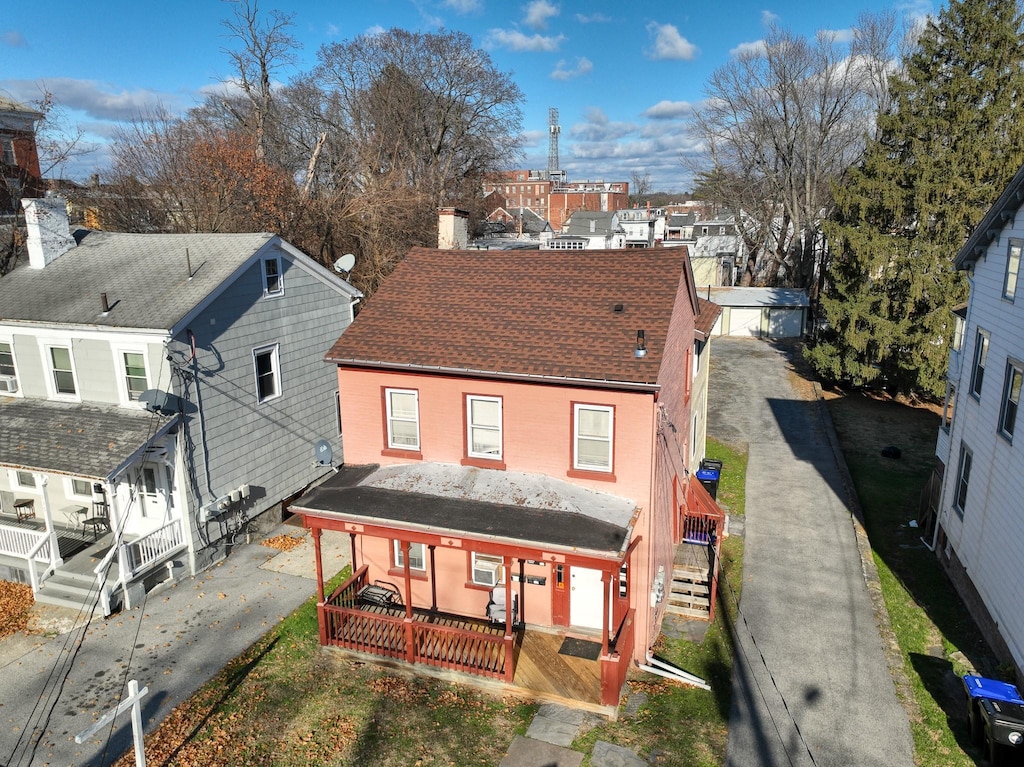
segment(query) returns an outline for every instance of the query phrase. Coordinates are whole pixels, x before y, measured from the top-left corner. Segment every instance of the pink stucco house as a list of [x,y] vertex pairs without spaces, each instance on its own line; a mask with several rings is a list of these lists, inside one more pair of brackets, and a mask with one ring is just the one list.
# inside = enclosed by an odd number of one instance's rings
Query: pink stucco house
[[[412,250],[325,356],[337,368],[345,463],[332,478],[293,503],[317,543],[321,643],[413,663],[493,677],[505,683],[597,705],[615,706],[629,665],[645,659],[672,599],[674,569],[688,547],[713,589],[723,515],[694,475],[703,456],[709,335],[719,307],[697,296],[686,248],[558,253],[546,251],[464,251],[418,248]],[[322,534],[350,536],[354,576],[327,595],[319,547]],[[545,691],[552,677],[577,678]],[[564,661],[578,665],[556,672],[549,664]]]

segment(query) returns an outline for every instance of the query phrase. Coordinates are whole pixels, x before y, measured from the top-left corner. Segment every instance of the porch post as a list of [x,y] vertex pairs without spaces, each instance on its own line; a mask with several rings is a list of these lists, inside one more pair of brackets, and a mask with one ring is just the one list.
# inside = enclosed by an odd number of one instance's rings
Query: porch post
[[410,564],[411,542],[402,539],[400,545],[404,553],[403,561],[406,615],[404,622],[404,629],[406,648],[406,660],[411,664],[415,664],[415,634],[413,624],[413,618],[411,592],[411,568]]
[[[45,521],[46,531],[49,537],[50,555],[50,567],[54,569],[63,563],[59,550],[58,538],[53,524],[52,513],[50,506],[47,488],[48,480],[48,475],[42,474],[36,474],[37,481],[40,484],[42,492],[42,509]],[[29,562],[29,567],[34,567],[33,563]]]
[[603,595],[602,604],[602,643],[601,656],[607,656],[609,647],[609,626],[611,618],[610,609],[612,574],[607,570],[602,570],[602,591]]
[[311,534],[314,544],[316,574],[317,592],[317,601],[322,604],[325,599],[325,594],[322,562],[321,541],[321,528],[316,526],[314,521],[314,525],[311,529]]
[[[111,483],[107,483],[105,488],[109,499],[108,513],[111,530],[113,534],[111,545],[115,547],[119,571],[118,576],[118,582],[122,588],[124,610],[133,609],[130,601],[129,590],[125,588],[127,580],[131,573],[127,559],[124,543],[124,530],[125,524],[121,522],[118,498]],[[138,495],[135,499],[138,503]],[[130,514],[130,509],[126,514]]]
[[507,639],[511,637],[513,632],[513,621],[518,611],[513,611],[513,597],[511,571],[512,558],[508,555],[503,555],[503,565],[506,576],[505,580],[506,600],[505,609],[506,607],[505,638]]
[[430,565],[430,573],[431,595],[432,603],[431,610],[436,613],[437,609],[436,569],[435,564],[435,545],[431,544],[428,546]]
[[354,574],[358,566],[356,558],[356,533],[352,532],[350,535],[351,563],[352,573]]

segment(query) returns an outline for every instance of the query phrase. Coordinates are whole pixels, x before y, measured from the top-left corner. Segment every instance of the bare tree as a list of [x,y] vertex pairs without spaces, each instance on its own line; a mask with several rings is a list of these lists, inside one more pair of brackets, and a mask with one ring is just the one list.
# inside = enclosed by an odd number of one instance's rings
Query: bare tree
[[634,170],[631,175],[631,183],[630,204],[634,207],[640,207],[652,191],[650,172],[644,171],[641,175],[640,171]]
[[706,87],[707,105],[694,116],[692,129],[706,143],[709,169],[735,181],[727,188],[736,195],[732,202],[739,217],[742,208],[761,221],[755,228],[756,236],[766,238],[755,245],[766,260],[757,278],[765,284],[785,283],[817,291],[825,245],[819,223],[831,207],[831,184],[860,156],[877,114],[888,103],[884,76],[895,23],[892,15],[862,16],[848,51],[839,44],[834,33],[821,32],[812,41],[772,25],[760,49],[742,52],[713,73]]

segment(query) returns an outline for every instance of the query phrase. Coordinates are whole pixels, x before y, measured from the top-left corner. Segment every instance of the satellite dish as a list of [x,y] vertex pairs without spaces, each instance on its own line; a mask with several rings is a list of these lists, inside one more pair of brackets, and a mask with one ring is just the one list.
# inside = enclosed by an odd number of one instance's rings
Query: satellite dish
[[339,273],[348,274],[354,268],[356,261],[354,254],[348,253],[336,260],[333,265],[334,270]]
[[332,465],[333,457],[333,451],[329,442],[324,439],[320,439],[315,444],[315,453],[317,466],[328,466]]

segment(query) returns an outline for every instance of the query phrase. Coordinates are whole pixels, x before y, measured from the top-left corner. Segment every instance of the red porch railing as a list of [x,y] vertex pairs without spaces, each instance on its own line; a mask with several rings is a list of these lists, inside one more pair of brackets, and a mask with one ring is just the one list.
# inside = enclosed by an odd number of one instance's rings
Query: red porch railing
[[626,679],[626,675],[631,665],[634,648],[635,634],[633,627],[635,609],[630,609],[626,614],[616,633],[615,637],[609,647],[609,655],[601,658],[601,689],[602,705],[617,706],[619,702],[619,696]]
[[500,679],[511,683],[514,675],[514,637],[505,637],[503,628],[490,626],[481,622],[479,631],[448,625],[455,619],[415,608],[411,620],[404,613],[392,608],[359,606],[357,597],[359,590],[367,584],[367,567],[363,566],[318,606],[321,645],[336,646],[377,655]]
[[722,534],[725,522],[725,513],[695,476],[691,476],[690,483],[689,503],[683,522],[683,542],[707,545],[709,560],[708,580],[710,585],[709,602],[709,620],[713,620],[717,593]]

